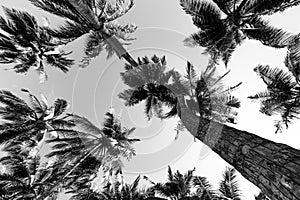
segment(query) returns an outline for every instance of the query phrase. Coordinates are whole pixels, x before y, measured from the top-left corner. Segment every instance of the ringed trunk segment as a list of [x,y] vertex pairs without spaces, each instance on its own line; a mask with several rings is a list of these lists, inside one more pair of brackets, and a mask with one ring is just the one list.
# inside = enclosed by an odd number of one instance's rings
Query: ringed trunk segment
[[183,124],[190,133],[207,145],[227,162],[235,168],[248,180],[258,187],[270,198],[276,200],[300,200],[300,150],[295,149],[285,144],[277,143],[263,138],[254,134],[244,131],[216,122],[200,117],[192,113],[187,107],[183,96],[179,95],[177,104],[179,108],[179,116]]

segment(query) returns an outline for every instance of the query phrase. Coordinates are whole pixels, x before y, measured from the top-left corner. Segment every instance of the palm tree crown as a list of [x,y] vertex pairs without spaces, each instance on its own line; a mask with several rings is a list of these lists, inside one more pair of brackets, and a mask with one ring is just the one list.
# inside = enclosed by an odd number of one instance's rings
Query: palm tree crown
[[[108,58],[112,56],[116,52],[120,58],[123,56],[126,59],[130,59],[134,64],[135,60],[126,57],[126,51],[122,46],[122,44],[126,44],[134,38],[128,37],[128,34],[133,33],[137,27],[132,24],[118,24],[115,20],[128,12],[134,5],[133,0],[127,3],[123,0],[117,0],[114,5],[108,1],[102,0],[82,0],[78,1],[74,0],[65,0],[61,1],[53,0],[50,1],[46,0],[30,0],[34,5],[46,11],[64,18],[68,19],[65,24],[56,30],[48,29],[49,34],[65,42],[70,42],[85,34],[88,34],[85,49],[85,56],[80,66],[84,67],[88,65],[91,59],[99,55],[99,54],[104,48],[108,53]],[[118,40],[122,40],[121,44]]]
[[6,20],[0,16],[0,28],[2,32],[0,34],[0,63],[5,64],[13,63],[15,64],[11,69],[18,73],[26,73],[30,69],[34,69],[40,74],[40,82],[44,82],[47,78],[44,66],[44,62],[61,70],[66,73],[73,64],[73,60],[65,57],[70,53],[66,53],[58,48],[63,44],[48,34],[46,27],[42,27],[38,25],[36,20],[33,16],[26,12],[18,11],[14,9],[3,8],[8,19]]
[[[191,64],[187,61],[186,75],[183,77],[173,69],[168,71],[166,69],[166,62],[165,57],[159,58],[154,55],[151,59],[145,58],[139,60],[139,65],[140,66],[133,68],[126,64],[126,72],[121,73],[122,81],[131,88],[119,94],[120,98],[124,99],[127,105],[132,106],[146,99],[145,106],[145,112],[148,117],[152,117],[152,113],[161,118],[171,117],[178,114],[177,102],[177,98],[175,94],[182,94],[187,97],[187,104],[190,110],[200,116],[221,121],[225,121],[233,123],[236,113],[232,108],[238,108],[240,105],[239,101],[228,93],[240,85],[240,84],[227,89],[222,85],[221,81],[228,73],[221,76],[216,76],[215,73],[216,67],[208,67],[199,77]],[[164,104],[172,109],[168,112],[163,114]]]
[[186,45],[194,46],[198,45],[206,48],[205,52],[209,53],[214,61],[217,61],[220,57],[227,66],[227,64],[236,47],[246,38],[257,40],[268,46],[279,48],[287,47],[290,41],[295,36],[280,29],[272,27],[268,22],[262,19],[261,15],[270,15],[276,12],[282,11],[290,7],[298,5],[300,1],[274,1],[234,0],[214,0],[210,1],[192,0],[180,0],[180,4],[187,14],[191,15],[194,25],[200,29],[199,32],[193,34],[185,40]]

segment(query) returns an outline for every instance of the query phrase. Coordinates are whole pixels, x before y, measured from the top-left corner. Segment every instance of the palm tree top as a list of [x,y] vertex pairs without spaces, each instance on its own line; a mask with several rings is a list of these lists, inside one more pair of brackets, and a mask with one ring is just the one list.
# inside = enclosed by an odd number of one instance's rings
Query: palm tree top
[[227,65],[236,47],[242,43],[246,38],[258,40],[265,45],[277,48],[282,48],[287,47],[295,35],[274,27],[270,25],[267,21],[263,20],[262,15],[270,15],[276,12],[280,12],[288,8],[299,5],[300,1],[265,1],[243,0],[211,0],[207,1],[191,0],[180,0],[180,4],[187,14],[191,15],[194,25],[199,28],[198,32],[193,34],[184,40],[184,43],[189,46],[194,46],[198,45],[206,48],[204,53],[210,53],[212,61],[217,62],[220,58]]
[[[229,118],[233,119],[236,114],[230,107],[237,108],[241,105],[238,100],[229,94],[229,92],[237,88],[241,83],[226,89],[223,85],[221,80],[228,74],[228,72],[221,76],[217,76],[215,67],[208,66],[206,70],[199,76],[190,62],[187,62],[186,72],[184,76],[183,76],[173,69],[167,70],[166,60],[165,57],[159,58],[155,55],[150,59],[147,57],[139,58],[139,66],[134,68],[129,65],[125,66],[126,71],[121,73],[121,76],[124,83],[130,87],[130,88],[119,94],[120,98],[125,100],[125,105],[132,106],[145,100],[145,113],[149,119],[153,114],[161,118],[171,117],[177,115],[177,95],[181,94],[187,97],[186,101],[190,110],[196,114],[206,117],[225,121]],[[172,109],[168,112],[163,114],[163,104]]]
[[113,2],[102,0],[69,0],[59,1],[53,0],[49,1],[43,0],[29,0],[32,4],[48,12],[64,18],[68,20],[56,30],[49,28],[47,29],[50,35],[66,43],[70,42],[86,34],[88,34],[84,51],[85,55],[81,62],[80,67],[86,67],[94,57],[98,56],[102,50],[107,50],[107,58],[110,58],[115,52],[119,57],[123,57],[131,63],[136,63],[127,52],[122,45],[129,45],[134,38],[127,36],[132,33],[137,29],[136,25],[130,23],[122,24],[117,23],[116,20],[128,12],[132,8],[134,4],[133,0],[126,1],[122,0],[117,0]]
[[26,73],[30,69],[36,70],[40,76],[40,82],[43,82],[48,78],[44,67],[44,62],[65,72],[67,72],[73,63],[73,60],[65,56],[71,53],[66,53],[59,48],[63,43],[49,35],[46,27],[39,26],[35,18],[29,13],[3,7],[5,15],[7,16],[7,20],[0,15],[0,63],[5,64],[9,64],[11,63],[16,64],[11,69],[18,73]]

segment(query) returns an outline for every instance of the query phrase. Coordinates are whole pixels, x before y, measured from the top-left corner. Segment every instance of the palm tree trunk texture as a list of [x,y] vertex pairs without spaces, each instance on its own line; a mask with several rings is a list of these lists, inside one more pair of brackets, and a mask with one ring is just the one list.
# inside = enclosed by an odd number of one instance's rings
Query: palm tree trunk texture
[[233,166],[238,171],[247,179],[262,190],[269,198],[279,200],[300,200],[300,150],[295,149],[285,144],[277,143],[263,138],[251,133],[244,131],[199,117],[195,115],[188,109],[182,96],[178,96],[178,106],[181,108],[179,114],[182,122],[190,133],[207,145],[227,162]]

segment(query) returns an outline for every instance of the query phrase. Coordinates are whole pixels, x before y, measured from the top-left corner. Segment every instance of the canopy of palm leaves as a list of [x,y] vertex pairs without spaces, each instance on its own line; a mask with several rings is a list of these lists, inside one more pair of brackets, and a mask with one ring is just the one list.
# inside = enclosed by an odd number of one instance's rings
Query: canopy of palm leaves
[[[97,173],[101,167],[104,172],[109,171],[117,171],[121,169],[122,165],[122,158],[129,159],[136,154],[131,146],[133,142],[140,141],[137,139],[131,139],[127,137],[134,131],[134,128],[129,129],[122,127],[119,119],[112,113],[108,112],[102,128],[98,128],[85,118],[77,115],[69,115],[70,119],[77,126],[70,128],[72,129],[57,130],[57,138],[48,140],[47,143],[52,143],[52,151],[45,156],[55,159],[55,161],[52,166],[54,168],[60,168],[60,179],[56,184],[61,184],[67,190],[72,193],[80,189],[88,189],[92,180],[96,177]],[[43,197],[47,196],[46,192]],[[55,184],[53,187],[58,187]]]
[[15,154],[19,154],[26,149],[32,150],[32,156],[37,155],[41,144],[45,138],[49,131],[73,126],[73,123],[67,119],[67,116],[63,114],[67,108],[68,104],[64,99],[55,99],[54,105],[50,106],[43,95],[41,101],[27,90],[23,89],[21,90],[29,95],[29,104],[9,91],[5,90],[0,90],[0,113],[2,120],[0,127],[0,143],[5,145],[3,150],[10,152],[14,152]]
[[[42,199],[61,188],[71,193],[80,189],[89,188],[91,181],[95,178],[100,167],[106,171],[119,170],[122,165],[122,158],[130,159],[135,154],[131,144],[139,139],[131,139],[127,137],[134,131],[134,128],[129,129],[121,126],[120,119],[110,112],[107,113],[105,120],[101,129],[97,127],[85,118],[74,114],[63,115],[68,105],[66,101],[61,99],[57,99],[53,106],[49,106],[46,98],[42,95],[41,101],[27,90],[21,89],[28,95],[30,100],[29,104],[9,91],[3,90],[0,93],[0,112],[2,119],[0,141],[4,145],[2,150],[9,154],[1,159],[0,162],[14,173],[14,166],[18,172],[27,167],[31,167],[25,162],[34,163],[39,159],[39,152],[45,140],[52,145],[52,151],[45,156],[50,159],[45,170],[39,169],[38,175],[34,175],[36,180],[40,180],[35,184],[44,184],[42,193],[34,193],[36,199]],[[7,193],[6,188],[14,187],[18,182],[19,177],[15,174],[16,179],[12,179],[11,182],[7,181],[10,177],[5,173],[2,183],[7,195],[16,195],[13,189],[10,189],[12,193]],[[35,191],[32,187],[41,187],[38,185],[27,185],[32,183],[33,179],[28,179],[29,175],[26,175],[26,182],[22,179],[21,181],[24,187],[28,187],[25,192],[22,188],[14,188],[19,191],[21,196],[30,190]],[[48,186],[46,181],[55,172]],[[30,193],[32,198],[33,193]]]
[[271,68],[267,64],[266,66],[260,65],[255,68],[255,70],[262,79],[267,86],[267,90],[263,92],[260,92],[255,95],[248,97],[251,99],[256,99],[260,100],[261,104],[260,111],[265,114],[270,116],[272,115],[279,114],[283,120],[276,121],[275,127],[277,132],[282,130],[282,125],[286,125],[286,129],[293,119],[298,118],[300,111],[300,100],[299,102],[300,87],[299,82],[297,82],[293,74],[289,72],[279,68]]
[[212,189],[212,186],[206,178],[201,176],[195,176],[194,173],[195,169],[191,170],[184,174],[181,174],[178,170],[174,174],[169,166],[168,168],[168,180],[163,183],[157,183],[152,187],[156,193],[163,197],[165,197],[174,200],[214,200],[218,199],[223,200],[223,199],[232,200],[236,200],[240,199],[241,195],[236,180],[235,169],[227,167],[223,174],[223,178],[220,183],[218,191]]
[[172,170],[171,169],[169,165],[168,170],[168,181],[164,183],[158,183],[153,186],[154,190],[160,195],[164,197],[167,197],[174,200],[182,198],[189,195],[191,192],[192,183],[193,179],[193,174],[195,170],[189,170],[186,174],[182,174],[178,171],[173,174]]
[[290,40],[295,36],[278,28],[273,27],[260,16],[265,15],[270,15],[276,12],[280,12],[290,7],[298,5],[300,1],[296,0],[283,1],[283,0],[276,1],[263,0],[259,1],[253,0],[212,0],[208,1],[198,0],[180,0],[180,4],[187,14],[191,15],[194,25],[200,29],[199,32],[193,34],[184,41],[186,45],[193,46],[198,45],[206,48],[205,52],[210,54],[212,59],[216,61],[221,58],[227,66],[227,64],[236,47],[246,38],[258,40],[265,45],[277,48],[287,47]]
[[26,12],[18,11],[14,9],[9,9],[4,7],[4,9],[7,20],[0,16],[0,63],[5,64],[13,63],[14,65],[11,69],[18,73],[26,73],[30,69],[35,69],[39,73],[41,82],[44,82],[48,78],[45,69],[44,62],[65,72],[67,72],[73,63],[73,61],[65,56],[69,54],[58,48],[62,43],[50,36],[46,30],[46,27],[42,27],[38,25],[36,20],[33,16]]
[[[0,174],[0,199],[31,200],[35,199],[41,195],[58,179],[59,175],[58,170],[49,170],[45,164],[40,163],[40,157],[38,156],[32,158],[28,152],[25,155],[23,151],[23,154],[10,153],[0,159],[0,163],[4,169]],[[60,187],[55,190],[52,190],[49,194],[48,200],[49,199],[53,200],[57,199],[57,196],[60,191]]]
[[[178,112],[176,105],[177,101],[177,98],[175,94],[182,94],[187,97],[187,104],[190,110],[200,116],[224,122],[229,122],[234,123],[236,113],[233,108],[238,108],[240,105],[239,101],[234,97],[228,94],[240,84],[225,90],[221,80],[229,73],[227,73],[221,76],[215,76],[215,67],[212,68],[208,67],[199,77],[192,66],[188,61],[186,69],[186,75],[183,77],[173,69],[168,71],[166,69],[166,62],[165,57],[159,59],[156,55],[150,59],[146,58],[139,59],[139,66],[134,68],[133,68],[126,64],[126,72],[120,74],[124,83],[130,87],[130,89],[128,89],[119,94],[120,98],[125,100],[126,105],[132,106],[145,100],[145,112],[149,119],[153,113],[158,117],[163,118],[175,116]],[[171,109],[168,113],[163,113],[164,107],[170,107]]]
[[[101,51],[105,49],[108,53],[107,58],[111,57],[116,52],[120,58],[124,48],[121,46],[134,39],[128,36],[128,34],[133,33],[137,27],[132,24],[118,24],[115,20],[128,12],[132,8],[134,4],[133,0],[127,3],[123,0],[116,0],[114,4],[104,0],[62,0],[64,1],[56,0],[30,0],[32,4],[46,11],[64,18],[68,19],[63,26],[56,30],[48,29],[49,34],[65,42],[70,42],[85,34],[88,34],[85,49],[85,56],[82,62],[81,66],[84,67],[88,65],[91,59],[99,55]],[[121,52],[116,51],[116,49],[121,49]],[[120,40],[121,44],[117,41]]]

